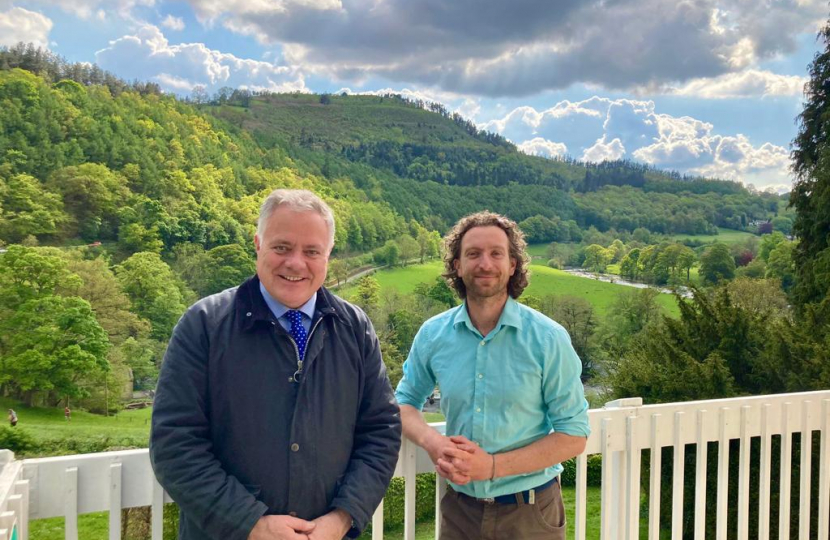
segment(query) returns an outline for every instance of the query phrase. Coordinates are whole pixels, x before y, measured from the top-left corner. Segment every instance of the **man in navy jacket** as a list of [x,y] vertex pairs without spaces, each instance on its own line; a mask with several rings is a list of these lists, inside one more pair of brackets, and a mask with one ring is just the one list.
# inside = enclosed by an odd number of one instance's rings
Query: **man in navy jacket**
[[181,508],[179,539],[260,540],[291,538],[332,539],[357,536],[366,525],[383,496],[394,471],[400,445],[400,417],[381,358],[380,347],[371,323],[363,311],[322,288],[334,237],[334,222],[330,208],[311,192],[299,190],[276,190],[263,203],[255,239],[258,274],[238,287],[202,299],[187,311],[175,328],[162,366],[153,412],[149,458],[160,483]]

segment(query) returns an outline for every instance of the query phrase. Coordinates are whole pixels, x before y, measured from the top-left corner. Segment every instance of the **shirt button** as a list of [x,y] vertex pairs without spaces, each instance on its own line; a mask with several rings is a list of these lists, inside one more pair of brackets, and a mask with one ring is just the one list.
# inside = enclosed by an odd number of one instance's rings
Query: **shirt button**
[[479,407],[480,408],[476,408],[476,412],[481,412],[481,408]]
[[483,379],[483,374],[479,373],[478,376],[479,379]]
[[480,343],[480,346],[484,346],[486,343],[486,342],[482,340]]
[[295,443],[293,443],[290,448],[292,452],[296,452],[299,451],[299,444]]
[[246,315],[247,317],[251,317],[252,315],[252,313],[251,312],[247,312]]

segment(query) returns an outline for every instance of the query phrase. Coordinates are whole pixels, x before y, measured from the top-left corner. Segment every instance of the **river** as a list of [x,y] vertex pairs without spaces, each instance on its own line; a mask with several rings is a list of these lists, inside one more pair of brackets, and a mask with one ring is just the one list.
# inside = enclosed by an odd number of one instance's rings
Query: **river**
[[[610,274],[601,274],[587,271],[582,269],[572,268],[566,268],[563,271],[575,276],[592,279],[605,282],[633,287],[641,289],[648,288],[653,288],[663,293],[672,294],[676,292],[671,289],[663,287],[658,287],[643,283],[630,281],[624,279],[616,275]],[[679,287],[678,291],[683,298],[692,298],[691,291],[686,287]]]

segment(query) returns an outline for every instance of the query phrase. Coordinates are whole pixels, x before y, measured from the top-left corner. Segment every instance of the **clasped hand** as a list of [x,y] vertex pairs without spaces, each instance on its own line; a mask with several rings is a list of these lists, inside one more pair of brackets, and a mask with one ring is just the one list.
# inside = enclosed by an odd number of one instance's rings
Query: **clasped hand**
[[493,460],[492,456],[475,443],[463,436],[458,435],[447,437],[443,437],[444,441],[433,457],[437,473],[448,480],[458,485],[463,485],[472,481],[487,480],[491,478],[493,471]]
[[309,521],[285,515],[269,515],[261,517],[249,535],[248,540],[339,540],[343,538],[348,530],[351,519],[344,511],[337,509],[313,520]]

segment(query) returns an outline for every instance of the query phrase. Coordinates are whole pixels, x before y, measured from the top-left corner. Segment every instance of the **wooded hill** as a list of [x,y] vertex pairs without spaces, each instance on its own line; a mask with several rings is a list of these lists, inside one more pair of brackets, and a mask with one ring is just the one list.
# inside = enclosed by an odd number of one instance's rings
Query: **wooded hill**
[[770,218],[777,209],[777,196],[750,193],[737,183],[687,178],[625,161],[592,165],[527,156],[502,137],[479,131],[472,123],[438,105],[412,102],[396,96],[260,95],[226,88],[215,96],[188,103],[160,93],[155,85],[137,82],[130,85],[92,67],[66,63],[47,52],[22,46],[0,52],[0,125],[0,242],[15,243],[31,237],[45,244],[114,242],[121,257],[140,250],[169,254],[177,244],[194,243],[210,248],[231,243],[249,244],[259,202],[267,191],[280,186],[313,188],[335,205],[338,251],[368,251],[421,226],[442,232],[463,214],[486,208],[521,221],[535,217],[540,241],[568,241],[577,229],[628,230],[644,227],[658,233],[713,233],[716,226],[743,229],[750,221]]

